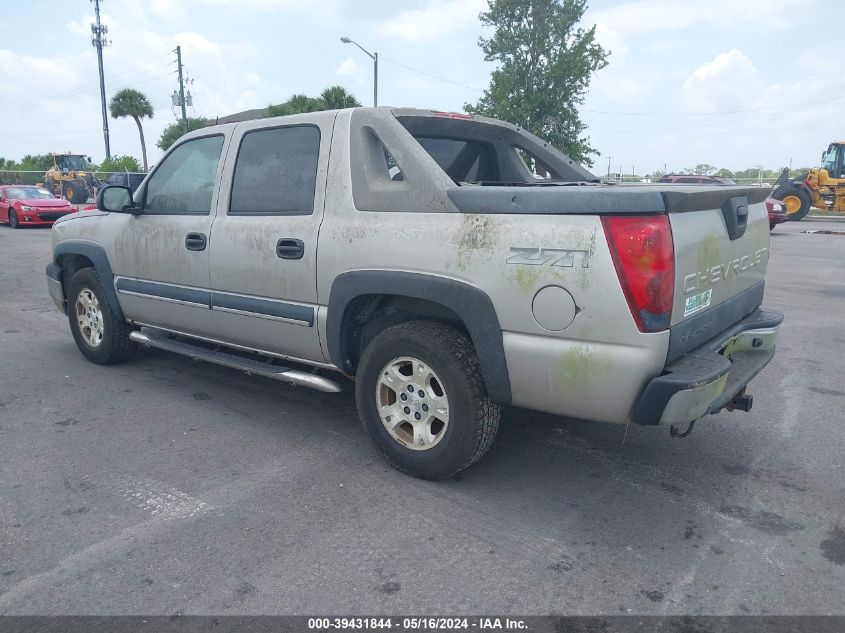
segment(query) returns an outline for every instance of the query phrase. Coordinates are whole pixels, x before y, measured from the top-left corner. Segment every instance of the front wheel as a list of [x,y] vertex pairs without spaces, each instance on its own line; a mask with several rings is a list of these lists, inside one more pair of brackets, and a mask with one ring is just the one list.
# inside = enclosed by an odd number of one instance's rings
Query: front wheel
[[9,223],[11,228],[16,229],[20,228],[20,223],[17,214],[15,210],[10,208],[8,211],[8,217]]
[[425,479],[442,479],[451,477],[480,459],[492,445],[501,419],[501,407],[489,398],[481,376],[479,361],[469,338],[463,333],[447,325],[425,321],[411,321],[386,329],[372,340],[362,355],[357,372],[356,395],[358,413],[365,430],[376,447],[391,464],[403,472]]
[[122,362],[128,359],[136,349],[137,344],[129,339],[130,325],[112,309],[105,294],[101,280],[93,268],[84,268],[75,273],[69,284],[67,313],[72,334],[81,353],[91,362],[104,365]]
[[810,195],[804,190],[798,187],[791,186],[783,189],[779,189],[774,195],[775,198],[781,200],[786,208],[789,221],[797,221],[802,219],[808,214],[812,207],[812,203]]

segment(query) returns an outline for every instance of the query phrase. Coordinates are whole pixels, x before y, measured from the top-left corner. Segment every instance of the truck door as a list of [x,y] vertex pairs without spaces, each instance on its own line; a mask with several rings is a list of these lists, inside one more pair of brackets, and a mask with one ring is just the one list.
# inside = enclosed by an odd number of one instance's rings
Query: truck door
[[226,133],[190,137],[171,150],[160,163],[136,196],[136,200],[143,208],[139,215],[111,214],[108,219],[114,230],[114,238],[109,258],[115,277],[115,285],[121,305],[127,317],[137,322],[190,334],[214,336],[214,320],[210,308],[208,241],[221,173],[221,156],[225,148]]
[[302,116],[300,124],[294,116],[283,125],[269,126],[266,120],[245,122],[236,126],[224,174],[226,193],[218,202],[218,213],[212,228],[210,255],[212,308],[220,340],[245,347],[318,362],[325,362],[318,335],[316,275],[318,231],[322,220],[327,166],[335,113]]

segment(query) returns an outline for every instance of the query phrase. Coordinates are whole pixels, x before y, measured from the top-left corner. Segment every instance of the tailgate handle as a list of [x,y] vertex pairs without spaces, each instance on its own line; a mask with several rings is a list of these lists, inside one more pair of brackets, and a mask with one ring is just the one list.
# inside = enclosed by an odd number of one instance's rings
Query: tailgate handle
[[748,202],[745,196],[729,198],[721,207],[727,231],[731,240],[737,239],[743,236],[747,227],[748,219]]

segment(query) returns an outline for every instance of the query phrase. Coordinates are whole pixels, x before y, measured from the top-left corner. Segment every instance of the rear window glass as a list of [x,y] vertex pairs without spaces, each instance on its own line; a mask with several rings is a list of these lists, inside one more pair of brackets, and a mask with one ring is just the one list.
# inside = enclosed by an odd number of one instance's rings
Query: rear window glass
[[416,139],[425,150],[453,180],[460,182],[495,181],[499,178],[494,148],[486,143],[458,138],[432,137],[416,137]]
[[252,131],[245,134],[241,142],[234,173],[229,213],[242,215],[309,214],[313,212],[320,139],[319,129],[314,126],[296,126]]

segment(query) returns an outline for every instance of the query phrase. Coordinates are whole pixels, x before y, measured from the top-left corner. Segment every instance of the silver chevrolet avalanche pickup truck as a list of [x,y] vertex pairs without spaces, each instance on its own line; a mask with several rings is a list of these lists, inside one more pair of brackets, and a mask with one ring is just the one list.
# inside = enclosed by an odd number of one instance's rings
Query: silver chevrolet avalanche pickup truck
[[675,427],[719,411],[751,408],[745,385],[772,359],[782,314],[761,308],[770,243],[764,189],[732,186],[605,184],[558,150],[516,126],[483,117],[406,108],[356,108],[204,127],[179,139],[137,189],[106,187],[98,195],[97,210],[67,215],[53,225],[53,261],[46,267],[49,293],[68,318],[72,335],[85,358],[103,365],[127,360],[139,343],[325,392],[336,392],[354,380],[359,417],[375,446],[396,468],[422,478],[448,478],[478,460],[492,444],[505,405],[591,420]]

